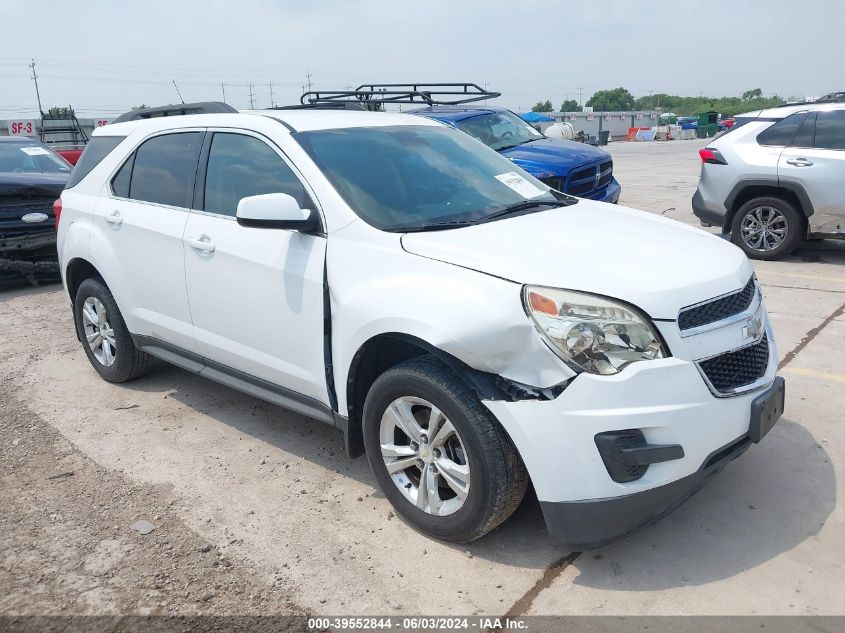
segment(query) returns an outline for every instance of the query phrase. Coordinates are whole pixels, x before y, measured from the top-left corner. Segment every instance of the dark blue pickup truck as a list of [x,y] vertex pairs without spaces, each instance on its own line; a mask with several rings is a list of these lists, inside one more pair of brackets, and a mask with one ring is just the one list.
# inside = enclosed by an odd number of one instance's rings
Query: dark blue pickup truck
[[575,196],[613,203],[618,201],[622,189],[613,175],[613,162],[608,152],[582,143],[547,138],[511,111],[503,108],[480,106],[434,106],[413,110],[409,113],[428,117],[449,125],[469,134],[503,155],[529,173],[555,189]]

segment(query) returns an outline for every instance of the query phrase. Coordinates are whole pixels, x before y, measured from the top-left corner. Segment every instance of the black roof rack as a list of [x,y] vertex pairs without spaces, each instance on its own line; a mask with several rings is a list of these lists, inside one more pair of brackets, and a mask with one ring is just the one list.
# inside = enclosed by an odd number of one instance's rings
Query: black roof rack
[[448,83],[382,84],[371,83],[358,86],[355,90],[333,91],[310,91],[303,94],[300,99],[300,106],[288,106],[288,108],[335,108],[381,110],[384,104],[453,105],[459,105],[499,97],[502,93],[488,91],[473,83]]
[[783,106],[811,105],[814,104],[841,103],[845,102],[845,91],[839,91],[824,95],[812,101],[805,101],[790,103],[784,103]]
[[333,109],[356,110],[364,110],[362,111],[377,109],[378,103],[373,102],[369,108],[370,102],[363,100],[335,100],[323,102],[314,100],[316,101],[312,103],[298,104],[279,106],[274,106],[268,109],[275,110],[291,110],[314,109]]
[[238,111],[228,104],[220,102],[197,102],[195,103],[186,103],[144,108],[130,111],[119,116],[111,123],[119,123],[129,121],[161,117],[197,114],[224,113],[237,113]]
[[830,93],[816,99],[815,103],[836,103],[845,102],[845,91],[836,92]]

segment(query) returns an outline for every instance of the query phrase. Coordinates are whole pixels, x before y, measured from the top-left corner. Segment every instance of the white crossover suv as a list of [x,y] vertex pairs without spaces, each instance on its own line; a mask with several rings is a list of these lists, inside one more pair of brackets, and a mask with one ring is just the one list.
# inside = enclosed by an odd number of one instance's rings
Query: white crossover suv
[[551,189],[469,136],[429,119],[396,113],[330,110],[227,111],[142,118],[97,129],[57,206],[59,263],[82,345],[94,369],[107,381],[122,382],[145,374],[155,357],[343,430],[350,457],[366,454],[382,491],[408,523],[434,537],[461,542],[478,538],[502,523],[518,505],[532,482],[554,542],[573,549],[593,548],[649,524],[679,504],[726,464],[767,433],[783,410],[784,382],[776,376],[777,356],[771,328],[750,263],[739,248],[707,232],[639,211],[571,197]]
[[692,203],[694,213],[704,224],[721,226],[724,232],[751,257],[766,260],[778,259],[791,253],[803,239],[845,239],[845,138],[845,103],[823,102],[792,105],[741,115],[731,131],[716,139],[700,152],[702,162],[701,175]]

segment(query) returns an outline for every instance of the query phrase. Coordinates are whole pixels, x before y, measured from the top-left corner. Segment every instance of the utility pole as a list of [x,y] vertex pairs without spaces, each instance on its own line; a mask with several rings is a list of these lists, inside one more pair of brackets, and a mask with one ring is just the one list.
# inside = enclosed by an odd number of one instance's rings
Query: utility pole
[[249,85],[249,91],[250,109],[253,110],[254,108],[254,102],[253,85],[251,82]]
[[226,103],[225,87],[224,83],[221,83],[220,85],[221,87],[223,99],[223,102]]
[[272,82],[269,82],[269,86],[270,98],[271,108],[275,108],[274,97]]
[[312,76],[309,70],[307,73],[306,71],[306,77],[307,91],[311,91],[312,88],[311,79]]
[[583,92],[584,88],[579,86],[578,90],[579,98],[579,105],[583,112]]
[[39,111],[43,119],[44,114],[41,102],[39,89],[37,81],[37,76],[35,70],[35,63],[33,58],[29,66],[32,71],[32,75],[31,79],[34,81],[35,85],[37,99]]

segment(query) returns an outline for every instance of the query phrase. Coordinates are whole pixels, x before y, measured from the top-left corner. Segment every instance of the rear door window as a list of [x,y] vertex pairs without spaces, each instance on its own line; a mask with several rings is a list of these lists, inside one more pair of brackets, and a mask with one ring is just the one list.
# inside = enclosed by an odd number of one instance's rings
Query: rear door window
[[799,112],[791,115],[776,123],[762,132],[757,137],[757,141],[760,145],[773,146],[780,146],[784,147],[790,144],[805,118],[807,114],[806,112]]
[[129,187],[129,199],[184,208],[191,208],[194,182],[199,155],[203,139],[204,132],[181,132],[166,134],[154,137],[146,141],[135,151]]
[[815,140],[815,147],[823,149],[845,150],[845,110],[834,110],[836,111],[819,112],[817,116]]
[[67,190],[74,187],[86,176],[119,144],[124,140],[125,136],[95,136],[89,141],[72,171],[66,185]]

